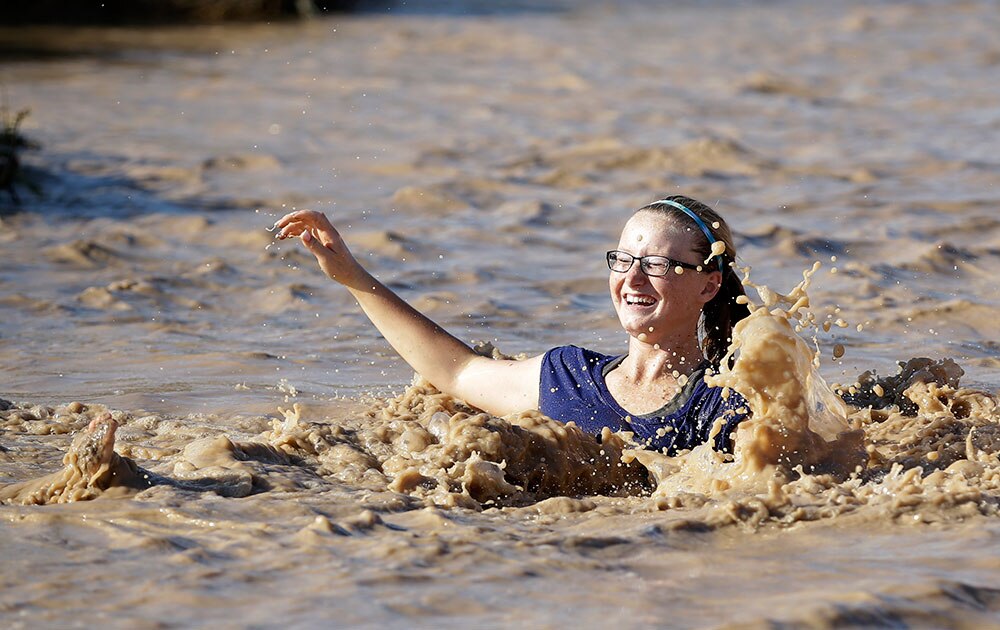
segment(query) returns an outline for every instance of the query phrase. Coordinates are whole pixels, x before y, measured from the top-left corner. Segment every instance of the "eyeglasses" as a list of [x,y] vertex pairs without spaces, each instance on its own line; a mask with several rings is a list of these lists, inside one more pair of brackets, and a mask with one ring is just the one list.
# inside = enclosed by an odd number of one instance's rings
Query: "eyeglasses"
[[662,277],[677,267],[697,271],[703,271],[703,266],[678,261],[664,256],[653,255],[638,257],[619,250],[607,251],[607,263],[610,270],[620,273],[627,273],[635,261],[639,262],[640,268],[648,277]]

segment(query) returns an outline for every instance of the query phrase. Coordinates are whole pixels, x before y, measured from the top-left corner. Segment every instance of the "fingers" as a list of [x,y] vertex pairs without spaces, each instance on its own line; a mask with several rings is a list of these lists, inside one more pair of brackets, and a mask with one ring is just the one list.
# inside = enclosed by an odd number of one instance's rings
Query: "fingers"
[[304,221],[295,221],[285,225],[277,234],[275,238],[282,239],[292,238],[303,235],[306,231],[312,231],[321,235],[326,235],[330,241],[328,232],[333,230],[320,226],[316,226]]
[[301,235],[301,239],[304,245],[316,258],[323,270],[329,274],[327,270],[327,265],[331,264],[333,252],[307,229]]
[[313,236],[312,232],[306,230],[301,235],[301,239],[304,245],[314,254],[329,253],[323,245],[318,239]]
[[342,270],[360,267],[348,251],[335,227],[323,213],[309,210],[303,210],[286,214],[273,225],[278,231],[275,238],[283,240],[290,238],[300,237],[305,247],[314,255],[327,276],[339,282],[343,282]]
[[288,213],[275,222],[274,227],[281,228],[285,227],[288,223],[292,221],[300,218],[305,211],[295,211],[297,212]]
[[282,228],[294,221],[300,221],[312,224],[319,224],[323,222],[329,223],[325,216],[319,212],[311,210],[299,210],[285,215],[275,223],[275,227]]
[[303,221],[293,221],[282,226],[275,238],[284,239],[301,235],[309,229],[309,225]]
[[328,254],[333,249],[328,246],[332,244],[332,240],[320,230],[308,227],[304,222],[295,222],[285,226],[277,236],[280,239],[284,239],[300,237],[304,245],[316,255],[324,251]]
[[306,230],[310,229],[314,230],[314,234],[326,245],[331,245],[336,241],[338,234],[331,222],[323,213],[310,210],[303,210],[286,214],[274,224],[275,229],[279,229],[276,239],[284,239],[299,236]]

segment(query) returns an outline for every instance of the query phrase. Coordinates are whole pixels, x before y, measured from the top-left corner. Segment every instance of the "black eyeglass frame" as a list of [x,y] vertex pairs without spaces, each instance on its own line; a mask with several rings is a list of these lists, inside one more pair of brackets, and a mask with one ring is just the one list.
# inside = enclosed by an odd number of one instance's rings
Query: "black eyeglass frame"
[[[695,265],[660,255],[650,255],[637,257],[621,250],[610,250],[606,252],[606,261],[610,270],[619,273],[627,273],[635,262],[639,261],[641,271],[651,277],[662,277],[666,275],[677,267],[695,271],[706,271],[703,265]],[[666,265],[664,273],[649,273],[647,261],[652,259],[656,259],[664,261]],[[631,259],[626,269],[621,271],[614,269],[613,266],[612,256],[619,256],[622,255]]]

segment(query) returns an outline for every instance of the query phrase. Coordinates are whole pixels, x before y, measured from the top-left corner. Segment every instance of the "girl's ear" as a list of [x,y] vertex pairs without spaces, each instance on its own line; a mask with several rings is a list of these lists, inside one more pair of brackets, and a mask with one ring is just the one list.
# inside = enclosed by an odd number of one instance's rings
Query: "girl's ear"
[[700,296],[703,302],[706,303],[712,300],[717,294],[721,288],[722,278],[722,273],[717,270],[706,275],[706,277]]

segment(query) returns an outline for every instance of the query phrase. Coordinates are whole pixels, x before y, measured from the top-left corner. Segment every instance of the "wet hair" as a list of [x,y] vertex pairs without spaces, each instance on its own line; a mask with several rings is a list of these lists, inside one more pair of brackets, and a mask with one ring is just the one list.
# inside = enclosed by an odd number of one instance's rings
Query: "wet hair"
[[[733,327],[741,320],[749,315],[748,306],[737,302],[737,298],[746,294],[737,274],[729,265],[736,260],[736,252],[731,231],[725,220],[714,210],[706,204],[682,195],[673,195],[662,199],[683,205],[700,218],[718,240],[724,242],[726,247],[723,258],[721,287],[715,297],[704,305],[700,322],[703,352],[714,367],[719,368],[731,341]],[[694,251],[706,261],[711,255],[711,243],[696,222],[681,210],[670,204],[657,201],[642,207],[637,212],[652,212],[663,217],[673,225],[689,229],[694,236]]]

